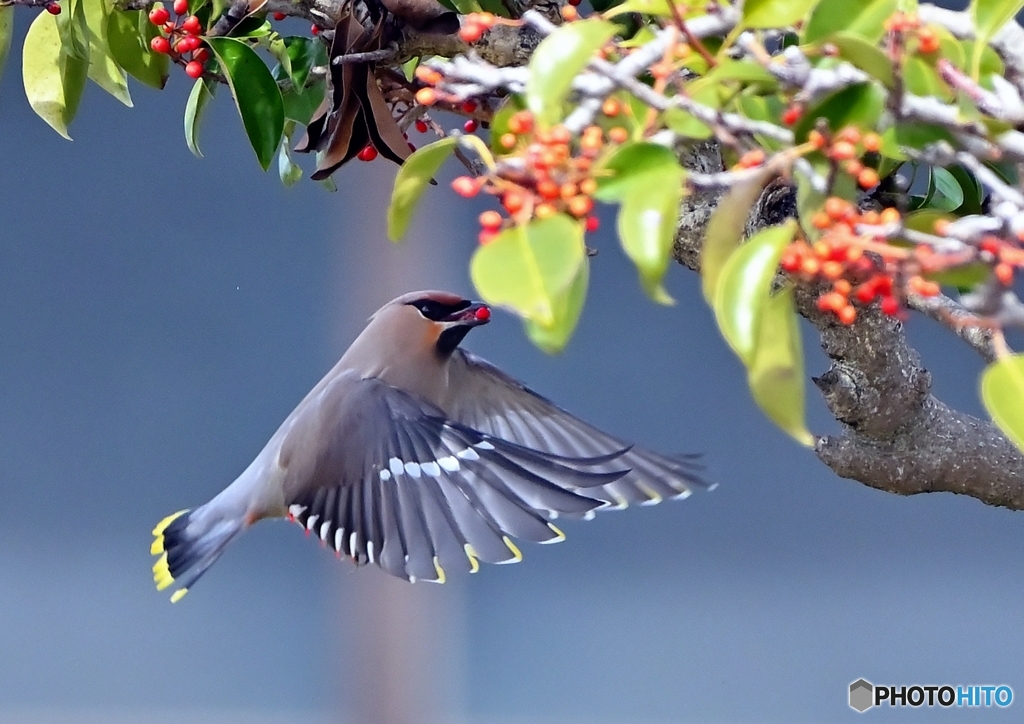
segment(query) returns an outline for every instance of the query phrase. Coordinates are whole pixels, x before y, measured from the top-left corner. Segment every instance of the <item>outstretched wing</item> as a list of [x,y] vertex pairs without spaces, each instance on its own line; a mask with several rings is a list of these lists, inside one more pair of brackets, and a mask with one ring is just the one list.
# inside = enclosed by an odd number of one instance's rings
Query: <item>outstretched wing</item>
[[452,420],[492,436],[515,442],[529,448],[568,458],[596,458],[622,450],[626,451],[611,463],[595,466],[592,470],[606,470],[608,465],[630,468],[630,472],[612,482],[586,491],[587,496],[597,497],[615,507],[624,507],[630,504],[655,504],[666,498],[688,497],[693,488],[710,488],[697,474],[701,467],[693,461],[695,456],[669,457],[628,444],[580,420],[476,355],[457,348],[453,354],[450,365],[450,389],[454,391],[452,399],[445,401],[445,411]]
[[290,516],[340,555],[349,556],[359,564],[375,563],[399,578],[444,581],[446,568],[477,570],[479,560],[496,563],[514,562],[522,558],[512,538],[547,543],[564,538],[550,521],[562,514],[581,516],[603,504],[585,491],[608,484],[626,473],[625,467],[614,464],[622,449],[595,456],[566,456],[541,452],[446,419],[440,409],[380,381],[343,374],[326,387],[308,414],[298,416],[282,443],[279,460],[285,471],[285,490]]

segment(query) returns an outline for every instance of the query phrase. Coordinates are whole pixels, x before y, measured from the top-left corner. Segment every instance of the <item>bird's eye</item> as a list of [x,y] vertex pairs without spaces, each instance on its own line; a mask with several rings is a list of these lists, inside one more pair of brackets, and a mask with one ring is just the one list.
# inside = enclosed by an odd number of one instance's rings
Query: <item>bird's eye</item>
[[469,306],[471,302],[464,300],[451,304],[447,304],[431,299],[421,299],[408,303],[412,306],[416,307],[425,318],[434,321],[443,321],[449,316]]

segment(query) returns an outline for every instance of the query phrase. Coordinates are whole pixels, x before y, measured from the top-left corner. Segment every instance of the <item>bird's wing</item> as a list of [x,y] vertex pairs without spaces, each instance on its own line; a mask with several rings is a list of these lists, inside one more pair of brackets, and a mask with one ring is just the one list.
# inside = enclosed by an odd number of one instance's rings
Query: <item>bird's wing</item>
[[285,470],[285,493],[290,517],[341,555],[349,556],[359,564],[375,563],[399,578],[444,581],[446,569],[476,569],[480,560],[495,563],[513,562],[522,557],[511,538],[552,543],[564,537],[549,521],[562,514],[581,516],[604,503],[586,495],[586,489],[604,485],[626,473],[625,468],[606,465],[608,458],[565,460],[478,432],[471,427],[448,421],[438,408],[379,380],[344,375],[325,387],[307,413],[299,414],[283,441],[278,459]]
[[602,499],[612,507],[621,508],[631,504],[655,504],[666,498],[687,497],[694,487],[710,488],[697,474],[702,467],[695,462],[695,456],[670,457],[630,445],[582,421],[535,392],[483,359],[458,348],[453,354],[450,365],[450,389],[457,391],[446,403],[446,411],[451,419],[487,434],[565,458],[594,458],[621,452],[610,465],[630,468],[629,474],[598,488],[588,488],[586,495]]

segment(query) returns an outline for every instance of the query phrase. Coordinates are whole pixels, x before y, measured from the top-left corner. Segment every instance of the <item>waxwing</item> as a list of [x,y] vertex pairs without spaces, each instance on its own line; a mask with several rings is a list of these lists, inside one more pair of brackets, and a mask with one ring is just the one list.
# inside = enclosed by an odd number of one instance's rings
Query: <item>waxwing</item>
[[443,582],[450,570],[478,570],[479,562],[512,563],[522,559],[513,538],[549,544],[565,537],[552,521],[559,517],[590,518],[595,510],[657,503],[666,498],[686,498],[694,487],[704,487],[692,457],[668,457],[634,447],[579,420],[482,359],[458,347],[469,330],[490,321],[490,308],[445,292],[423,291],[403,295],[380,308],[336,365],[295,408],[250,465],[229,486],[202,507],[169,515],[155,527],[151,553],[159,557],[153,569],[158,590],[176,585],[171,601],[178,601],[237,535],[262,518],[288,518],[358,566],[372,562],[401,579]]

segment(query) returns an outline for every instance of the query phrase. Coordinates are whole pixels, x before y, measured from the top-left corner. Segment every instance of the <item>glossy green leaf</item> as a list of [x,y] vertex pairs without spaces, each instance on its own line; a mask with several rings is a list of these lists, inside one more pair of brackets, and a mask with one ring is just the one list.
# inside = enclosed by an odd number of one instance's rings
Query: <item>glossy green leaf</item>
[[626,1],[611,8],[604,13],[604,17],[609,18],[628,13],[637,13],[659,17],[672,17],[672,10],[669,4],[670,0],[624,0]]
[[794,131],[798,139],[806,139],[809,132],[813,129],[819,118],[824,118],[832,130],[837,131],[848,125],[852,125],[862,128],[876,128],[885,104],[885,91],[879,84],[871,82],[850,86],[833,94],[804,114]]
[[661,173],[674,169],[680,169],[679,160],[671,150],[661,145],[647,142],[627,142],[614,151],[608,158],[595,169],[594,175],[598,182],[598,188],[594,196],[599,200],[605,202],[618,202],[635,189],[649,187],[652,181],[647,176],[652,173]]
[[424,146],[413,152],[400,168],[396,176],[390,204],[387,214],[388,236],[393,241],[398,241],[405,235],[414,212],[423,192],[442,165],[454,151],[458,142],[456,138],[449,137]]
[[774,172],[768,169],[763,169],[762,173],[750,176],[732,186],[722,197],[708,222],[701,254],[701,266],[702,290],[706,301],[710,304],[714,303],[720,276],[729,258],[741,245],[750,211]]
[[715,292],[714,309],[720,330],[728,343],[748,368],[752,365],[756,355],[763,309],[766,302],[784,250],[793,239],[797,228],[796,221],[790,221],[783,225],[770,227],[757,233],[731,255],[722,271]]
[[844,32],[861,38],[870,43],[876,43],[884,34],[884,23],[896,10],[897,0],[820,0],[814,8],[809,19],[802,32],[802,42],[809,43],[827,38],[835,33]]
[[308,38],[296,36],[291,36],[277,39],[271,43],[272,51],[279,61],[279,65],[273,71],[276,80],[290,79],[297,92],[302,92],[308,81],[311,68],[318,64],[322,65],[326,63],[326,58],[323,44]]
[[904,62],[904,79],[907,91],[920,96],[933,96],[948,102],[953,96],[949,88],[941,79],[933,66],[916,56],[909,56]]
[[699,81],[695,81],[691,86],[698,83],[717,84],[732,81],[770,86],[776,86],[779,81],[766,68],[756,61],[745,59],[740,60],[730,59],[725,59],[712,69]]
[[22,66],[24,87],[31,107],[40,117],[62,136],[70,140],[67,129],[77,110],[87,78],[88,62],[68,55],[62,43],[55,16],[43,11],[35,17],[24,40]]
[[993,361],[983,372],[981,378],[981,396],[984,406],[995,423],[1018,447],[1024,450],[1024,355],[1013,355]]
[[213,37],[206,39],[226,76],[247,135],[262,168],[267,170],[279,146],[283,132],[284,116],[283,99],[273,76],[261,58],[244,42],[229,37]]
[[65,0],[61,13],[56,16],[58,29],[63,47],[63,52],[70,57],[88,61],[90,48],[89,43],[89,32],[85,12],[85,0]]
[[186,105],[184,119],[184,130],[186,142],[190,151],[196,156],[202,159],[203,155],[199,147],[199,126],[207,104],[212,100],[216,90],[216,82],[201,78],[196,80],[191,91]]
[[804,18],[818,0],[746,0],[743,5],[743,25],[752,28],[779,28],[793,25]]
[[0,5],[0,77],[2,77],[3,70],[10,47],[13,31],[13,17],[14,7],[9,5]]
[[302,170],[294,161],[291,155],[292,136],[296,125],[294,121],[288,120],[285,124],[283,138],[278,154],[278,170],[280,179],[285,187],[291,187],[300,180],[303,174]]
[[764,413],[778,426],[802,445],[811,447],[814,441],[805,424],[805,387],[802,343],[792,288],[788,286],[774,294],[770,294],[762,303],[760,328],[753,361],[748,370],[748,384],[755,400]]
[[887,87],[892,87],[894,83],[894,76],[891,62],[877,44],[868,42],[862,37],[846,33],[837,33],[829,38],[828,42],[836,47],[839,52],[839,56],[861,70],[867,73]]
[[282,93],[284,108],[285,118],[307,125],[319,107],[324,97],[326,90],[326,83],[323,79],[306,88],[301,94],[294,91],[287,91]]
[[125,11],[115,10],[109,14],[107,25],[107,39],[111,54],[117,64],[133,77],[151,87],[162,89],[168,80],[170,56],[153,52],[150,47],[150,41],[158,32],[143,11]]
[[593,18],[563,25],[542,41],[534,52],[529,64],[530,78],[526,93],[527,105],[541,125],[550,125],[557,123],[562,117],[564,102],[569,93],[574,77],[587,66],[594,54],[616,33],[618,25],[602,20]]
[[960,207],[964,201],[964,193],[955,177],[944,168],[936,167],[932,169],[931,182],[934,186],[934,193],[928,206],[945,211],[952,211]]
[[[663,113],[663,120],[669,129],[682,136],[697,140],[703,140],[711,137],[713,133],[709,127],[681,108],[671,107]],[[710,108],[719,109],[721,105],[721,99],[718,86],[712,83],[704,83],[702,78],[689,84],[686,91],[692,99]]]
[[544,325],[532,320],[523,320],[527,335],[534,344],[546,353],[553,354],[561,351],[569,341],[580,318],[586,297],[589,280],[589,263],[585,258],[580,265],[575,278],[561,294],[555,296],[552,303],[553,321],[551,325]]
[[104,90],[128,107],[134,106],[128,89],[127,76],[113,57],[108,38],[108,21],[112,7],[109,0],[81,0],[84,10],[89,36],[89,64],[88,77]]
[[557,324],[556,302],[572,284],[586,258],[582,229],[579,222],[561,214],[533,221],[524,226],[515,226],[502,231],[495,239],[477,249],[471,261],[470,272],[474,285],[484,300],[494,305],[509,308],[525,319],[550,328]]
[[645,292],[655,301],[662,304],[670,304],[674,302],[663,287],[663,279],[669,265],[678,221],[679,206],[683,191],[684,170],[677,164],[644,174],[644,184],[631,188],[622,201],[617,221],[617,228],[623,249],[636,266]]
[[959,215],[979,214],[983,213],[985,192],[977,178],[974,174],[961,165],[953,165],[946,168],[956,181],[962,191],[964,199],[960,207],[956,209]]
[[1024,0],[972,0],[970,7],[978,42],[983,46],[1005,25],[1012,20],[1017,13],[1024,9]]

